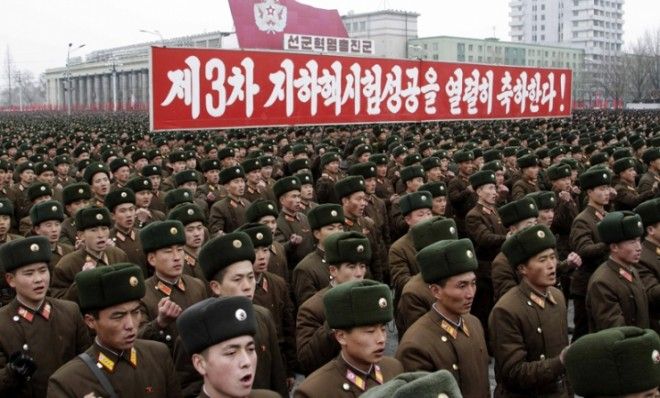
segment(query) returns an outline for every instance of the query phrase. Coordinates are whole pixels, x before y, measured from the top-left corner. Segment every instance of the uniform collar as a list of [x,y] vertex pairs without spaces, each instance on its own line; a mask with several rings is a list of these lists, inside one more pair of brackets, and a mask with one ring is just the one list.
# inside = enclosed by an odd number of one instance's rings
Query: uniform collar
[[344,358],[343,353],[340,353],[338,360],[339,362],[345,370],[345,379],[362,391],[367,390],[367,380],[370,378],[380,384],[384,383],[384,380],[380,366],[376,364],[371,364],[370,369],[365,373],[364,371],[360,370]]
[[186,286],[184,281],[182,277],[179,277],[177,281],[174,283],[169,282],[162,279],[155,275],[157,281],[155,287],[155,289],[161,292],[167,296],[171,295],[173,290],[176,289],[182,292],[186,292]]
[[615,260],[610,256],[606,264],[614,271],[623,279],[629,283],[633,283],[635,276],[635,272],[633,267],[625,265]]
[[94,255],[85,249],[83,249],[83,250],[86,255],[85,262],[86,265],[89,262],[94,263],[91,265],[96,265],[97,263],[101,263],[105,265],[109,265],[109,261],[106,251],[102,252],[101,257],[98,257]]
[[93,348],[98,352],[96,356],[97,364],[98,367],[103,369],[108,373],[113,373],[118,362],[123,359],[133,368],[137,368],[138,363],[137,350],[132,346],[130,350],[126,351],[117,352],[101,344],[96,337]]
[[42,302],[37,308],[33,308],[29,306],[22,303],[17,296],[16,300],[17,306],[17,311],[14,319],[16,322],[19,318],[18,317],[22,318],[30,323],[33,321],[35,315],[39,315],[46,320],[49,320],[52,309],[51,304],[44,300]]
[[527,282],[524,281],[520,283],[520,289],[523,293],[523,295],[527,300],[526,302],[528,306],[536,305],[538,307],[544,310],[547,302],[553,305],[557,305],[557,302],[549,289],[546,294],[544,294],[531,287]]
[[466,336],[470,337],[470,332],[463,318],[460,316],[458,324],[450,320],[439,311],[435,303],[431,306],[437,316],[438,320],[437,321],[441,329],[445,331],[448,334],[454,339],[456,339],[459,331],[462,331]]

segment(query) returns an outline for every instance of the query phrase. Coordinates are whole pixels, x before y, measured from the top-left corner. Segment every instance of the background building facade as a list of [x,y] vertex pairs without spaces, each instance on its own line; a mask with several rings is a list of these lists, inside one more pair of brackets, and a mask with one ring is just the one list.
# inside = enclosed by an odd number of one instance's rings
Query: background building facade
[[408,58],[409,53],[408,44],[410,40],[418,37],[417,20],[419,14],[412,12],[393,10],[383,10],[372,12],[355,14],[351,13],[341,16],[350,38],[367,39],[374,40],[375,54],[376,57],[393,58]]

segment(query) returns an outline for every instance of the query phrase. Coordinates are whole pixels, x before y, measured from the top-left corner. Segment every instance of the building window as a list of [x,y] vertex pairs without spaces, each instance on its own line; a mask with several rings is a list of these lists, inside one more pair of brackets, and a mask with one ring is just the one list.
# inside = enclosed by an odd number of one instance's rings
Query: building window
[[439,47],[437,42],[432,44],[432,48],[434,51],[438,51],[438,49]]
[[472,62],[474,61],[474,57],[471,55],[469,55],[468,58],[468,62]]
[[361,23],[360,21],[360,30],[362,31],[366,31],[366,21],[362,21]]
[[356,31],[358,30],[358,22],[353,22],[353,29],[351,30]]
[[469,51],[473,51],[473,44],[469,44],[468,47],[468,49]]
[[478,56],[477,62],[482,63],[483,63],[483,58],[482,56]]
[[432,58],[434,59],[432,60],[438,60],[439,58],[438,54],[433,54]]

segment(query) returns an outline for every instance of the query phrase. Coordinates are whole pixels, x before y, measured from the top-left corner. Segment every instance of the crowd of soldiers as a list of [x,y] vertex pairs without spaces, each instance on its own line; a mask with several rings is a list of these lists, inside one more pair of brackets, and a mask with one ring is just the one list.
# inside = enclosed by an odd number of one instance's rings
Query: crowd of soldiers
[[[568,119],[274,128],[189,132],[149,133],[144,113],[58,115],[47,113],[8,115],[0,118],[0,394],[4,397],[370,397],[560,397],[583,396],[658,397],[660,381],[660,118],[659,112],[578,112]],[[395,327],[395,356],[386,356],[388,332]],[[488,365],[494,364],[496,388],[492,391]]]

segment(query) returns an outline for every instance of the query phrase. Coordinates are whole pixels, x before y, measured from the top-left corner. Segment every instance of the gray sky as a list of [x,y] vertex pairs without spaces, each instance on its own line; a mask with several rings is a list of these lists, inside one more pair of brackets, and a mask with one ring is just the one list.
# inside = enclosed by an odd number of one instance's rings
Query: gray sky
[[[227,0],[89,0],[2,0],[0,24],[0,58],[4,69],[6,50],[9,46],[15,66],[21,69],[30,69],[36,76],[48,68],[65,65],[68,42],[86,45],[73,55],[84,55],[91,51],[142,42],[157,40],[156,36],[139,32],[140,29],[158,30],[167,38],[219,30],[234,30]],[[349,11],[364,12],[386,8],[418,12],[422,15],[418,19],[419,36],[450,35],[480,38],[492,36],[495,28],[496,36],[503,40],[509,40],[508,24],[509,0],[329,0],[298,0],[302,3],[324,8],[337,8],[342,15]],[[655,0],[624,0],[624,40],[626,44],[634,41],[646,31],[660,28],[660,2]],[[2,69],[0,77],[6,73]]]

